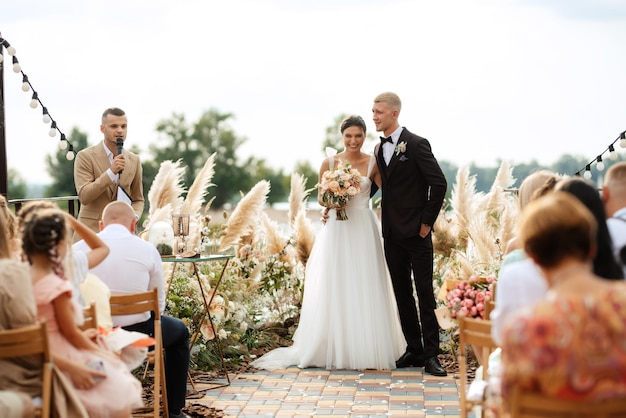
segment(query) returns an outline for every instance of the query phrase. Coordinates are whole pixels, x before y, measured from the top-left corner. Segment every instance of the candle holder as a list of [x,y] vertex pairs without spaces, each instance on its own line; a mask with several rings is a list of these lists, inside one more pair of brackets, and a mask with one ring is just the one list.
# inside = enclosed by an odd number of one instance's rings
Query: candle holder
[[189,232],[190,214],[179,214],[177,215],[172,215],[172,226],[176,240],[176,250],[179,255],[185,252],[186,242],[189,236]]

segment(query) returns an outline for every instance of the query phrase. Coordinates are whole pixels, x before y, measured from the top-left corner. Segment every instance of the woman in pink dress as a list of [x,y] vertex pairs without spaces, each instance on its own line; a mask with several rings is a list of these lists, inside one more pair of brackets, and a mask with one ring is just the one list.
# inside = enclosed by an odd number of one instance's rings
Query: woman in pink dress
[[141,384],[129,371],[121,360],[114,354],[101,348],[87,337],[75,324],[75,319],[77,308],[72,301],[72,285],[66,280],[61,262],[68,250],[68,233],[64,215],[60,210],[50,209],[36,212],[30,216],[24,226],[22,240],[23,250],[30,264],[38,318],[47,321],[47,325],[52,353],[56,356],[61,356],[74,363],[86,365],[102,373],[84,381],[73,381],[80,399],[91,417],[113,418],[130,417],[132,409],[143,406]]
[[544,298],[534,306],[522,310],[506,324],[502,348],[502,390],[504,399],[508,399],[516,388],[559,399],[583,401],[626,398],[626,292],[626,284],[622,281],[608,281],[593,273],[592,263],[596,250],[597,223],[590,211],[577,199],[568,192],[557,191],[532,202],[523,210],[519,225],[520,238],[526,252],[537,265],[546,279],[549,289]]

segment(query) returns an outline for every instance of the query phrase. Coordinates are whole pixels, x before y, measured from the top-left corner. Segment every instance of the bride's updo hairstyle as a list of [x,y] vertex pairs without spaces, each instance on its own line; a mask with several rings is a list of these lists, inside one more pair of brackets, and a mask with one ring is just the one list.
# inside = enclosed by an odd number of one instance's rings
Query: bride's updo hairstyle
[[549,268],[559,265],[564,259],[572,257],[583,261],[591,259],[595,250],[595,240],[597,228],[596,220],[588,209],[578,200],[568,193],[558,191],[531,201],[522,212],[519,224],[520,236],[525,251],[539,266]]
[[360,127],[363,131],[364,134],[366,134],[366,126],[365,122],[361,116],[355,115],[350,115],[342,120],[340,127],[340,131],[342,134],[348,128],[353,126]]
[[43,209],[30,214],[27,219],[23,227],[22,236],[22,250],[30,263],[34,255],[43,254],[48,258],[56,274],[61,277],[65,278],[62,261],[58,251],[58,245],[67,235],[67,230],[64,215],[59,209]]

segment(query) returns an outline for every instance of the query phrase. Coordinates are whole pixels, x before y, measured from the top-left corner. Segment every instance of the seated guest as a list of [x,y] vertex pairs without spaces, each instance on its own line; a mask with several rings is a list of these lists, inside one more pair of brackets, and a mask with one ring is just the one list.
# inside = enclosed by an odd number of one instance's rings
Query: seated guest
[[626,391],[626,321],[626,284],[622,281],[608,281],[593,273],[593,260],[596,250],[597,223],[590,211],[577,199],[567,192],[558,191],[531,202],[521,215],[519,226],[521,242],[526,253],[539,267],[549,286],[546,296],[533,307],[523,309],[505,325],[502,349],[502,394],[505,400],[516,386],[542,395],[569,400],[596,400],[626,397]]
[[130,417],[132,409],[143,406],[141,383],[132,375],[119,357],[94,343],[75,323],[75,314],[78,309],[72,299],[72,287],[66,278],[62,262],[69,249],[69,229],[65,219],[67,215],[57,209],[44,209],[36,212],[29,217],[23,227],[22,248],[29,262],[38,319],[46,322],[51,353],[56,357],[66,358],[71,363],[86,366],[100,372],[84,381],[75,379],[74,373],[65,373],[72,379],[78,396],[91,418],[125,418]]
[[[159,293],[159,303],[162,314],[165,307],[164,278],[160,255],[154,246],[135,235],[137,219],[131,206],[124,202],[119,201],[109,203],[104,209],[100,223],[101,232],[97,235],[110,247],[110,253],[104,261],[90,271],[108,285],[113,295],[139,293],[157,288]],[[171,418],[186,416],[180,411],[185,405],[187,375],[190,355],[189,348],[189,332],[187,326],[179,319],[162,315],[161,320],[163,343],[165,354],[165,369],[168,404]],[[119,316],[113,318],[113,325],[154,336],[153,321],[147,312],[145,315]],[[74,250],[83,251],[88,248],[83,240],[74,244]]]
[[588,181],[578,177],[574,177],[561,181],[556,185],[555,190],[568,192],[575,197],[589,209],[595,219],[597,224],[596,245],[596,250],[592,261],[593,265],[593,271],[596,275],[609,280],[623,280],[624,276],[620,265],[614,253],[612,239],[608,228],[605,208],[601,197],[595,185]]
[[[85,252],[81,252],[77,253],[69,252],[63,261],[67,277],[73,288],[72,294],[75,305],[84,308],[92,302],[83,298],[80,285],[85,281],[87,275],[88,269],[93,267],[99,263],[108,255],[109,249],[95,233],[85,225],[78,221],[69,213],[65,213],[65,219],[71,229],[89,245],[89,250]],[[32,214],[45,209],[60,209],[57,205],[51,201],[39,200],[27,202],[19,211],[17,215],[20,234],[26,221]],[[77,325],[82,325],[84,321],[82,309],[78,309],[75,317]],[[20,254],[22,258],[26,258],[24,254]]]
[[[0,210],[0,330],[16,329],[36,324],[37,319],[36,306],[30,274],[28,266],[15,258],[15,230],[16,220],[10,211]],[[53,355],[53,412],[56,416],[82,418],[88,416],[75,391],[71,384],[95,385],[95,379],[102,377],[101,373],[92,370],[84,365],[73,362],[62,356]],[[0,390],[7,391],[5,402],[12,403],[15,399],[15,392],[22,393],[27,397],[36,398],[41,397],[42,379],[42,360],[36,356],[21,357],[0,359]],[[8,417],[10,412],[2,409],[11,405],[0,406],[0,417]],[[72,381],[68,381],[58,370],[64,372]],[[0,202],[6,202],[1,195]]]
[[607,224],[612,240],[614,253],[617,260],[621,262],[625,278],[626,276],[626,264],[621,259],[620,252],[626,245],[626,162],[618,162],[610,166],[604,177],[601,195],[607,215]]

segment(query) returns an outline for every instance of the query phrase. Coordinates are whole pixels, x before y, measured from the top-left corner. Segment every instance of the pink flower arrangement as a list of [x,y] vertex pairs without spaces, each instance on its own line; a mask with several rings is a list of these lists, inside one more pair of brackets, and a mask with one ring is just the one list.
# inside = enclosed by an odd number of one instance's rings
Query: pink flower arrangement
[[323,173],[319,186],[322,193],[322,200],[325,205],[332,208],[336,208],[336,216],[337,220],[348,220],[345,210],[345,206],[349,200],[360,192],[360,174],[358,170],[351,167],[351,164],[347,161],[342,161],[332,170],[328,170]]
[[488,301],[492,300],[493,285],[496,279],[495,275],[482,276],[472,275],[466,280],[456,284],[454,288],[448,291],[446,297],[453,319],[462,316],[484,319],[485,306]]

